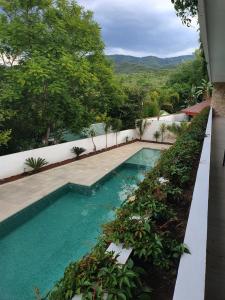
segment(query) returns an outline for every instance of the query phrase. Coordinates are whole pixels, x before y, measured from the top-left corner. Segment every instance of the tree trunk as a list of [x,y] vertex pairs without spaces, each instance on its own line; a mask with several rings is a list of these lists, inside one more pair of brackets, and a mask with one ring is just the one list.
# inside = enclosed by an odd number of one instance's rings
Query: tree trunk
[[51,130],[50,127],[48,127],[46,133],[45,137],[44,138],[43,143],[46,145],[48,145],[48,142]]
[[92,136],[92,141],[94,148],[94,152],[96,152],[96,145],[95,145],[93,137]]
[[108,145],[107,144],[107,132],[106,135],[106,150]]

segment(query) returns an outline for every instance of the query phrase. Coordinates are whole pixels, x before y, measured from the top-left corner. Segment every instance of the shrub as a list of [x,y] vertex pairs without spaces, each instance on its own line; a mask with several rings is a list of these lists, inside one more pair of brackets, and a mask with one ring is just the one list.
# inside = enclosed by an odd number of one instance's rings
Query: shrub
[[137,288],[138,284],[137,278],[138,276],[137,272],[133,271],[133,264],[131,260],[125,265],[121,266],[116,263],[116,257],[113,257],[113,253],[105,253],[105,247],[100,247],[95,249],[92,253],[81,260],[68,266],[65,272],[64,278],[57,284],[56,288],[51,291],[48,296],[48,299],[53,300],[71,299],[75,293],[84,295],[82,299],[103,299],[104,292],[108,292],[108,299],[126,299],[130,298],[134,289]]
[[154,134],[154,137],[156,141],[157,143],[160,136],[160,132],[158,131],[157,130]]
[[76,155],[76,158],[79,158],[80,155],[86,151],[87,150],[81,147],[76,147],[76,146],[72,148],[72,152]]
[[25,162],[26,165],[32,168],[34,172],[38,171],[40,168],[48,164],[48,162],[44,159],[39,157],[37,158],[29,157],[31,158],[27,158]]
[[185,132],[189,125],[189,123],[187,122],[181,122],[180,124],[174,123],[171,124],[173,125],[169,125],[165,128],[172,133],[176,136],[177,136],[177,137],[181,135]]
[[[193,183],[202,146],[208,114],[208,108],[192,120],[191,124],[170,149],[163,153],[158,163],[146,176],[132,196],[128,198],[116,212],[116,218],[103,226],[103,233],[99,242],[89,255],[77,262],[71,264],[66,270],[63,278],[48,295],[47,299],[53,300],[70,299],[77,293],[82,293],[86,299],[101,299],[106,289],[109,294],[109,299],[139,299],[140,291],[151,290],[145,283],[149,284],[149,274],[145,274],[151,269],[156,270],[163,276],[175,273],[177,264],[181,255],[188,250],[182,242],[183,238],[185,221],[181,219],[185,207],[187,214],[190,203],[184,196],[185,189]],[[110,254],[105,253],[105,249],[110,242],[121,243],[133,248],[133,254],[134,266],[131,260],[124,266],[119,266]],[[160,176],[167,180],[160,181]],[[145,273],[140,267],[145,267]]]

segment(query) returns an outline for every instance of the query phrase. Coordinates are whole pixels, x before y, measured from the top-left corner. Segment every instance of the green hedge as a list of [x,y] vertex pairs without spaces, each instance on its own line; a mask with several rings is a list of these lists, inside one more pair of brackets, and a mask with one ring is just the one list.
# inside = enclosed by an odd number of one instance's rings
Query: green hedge
[[[79,261],[70,264],[67,268],[63,277],[44,299],[53,300],[65,300],[70,299],[76,294],[83,293],[83,299],[102,299],[106,290],[108,294],[108,299],[141,299],[142,294],[150,293],[151,289],[146,286],[144,278],[145,270],[139,266],[146,263],[156,269],[169,271],[174,269],[181,255],[188,250],[182,242],[184,233],[185,223],[182,219],[186,210],[186,215],[191,201],[187,201],[186,192],[191,189],[194,182],[207,122],[209,109],[205,109],[201,114],[194,118],[190,126],[171,148],[163,153],[158,163],[147,175],[134,194],[126,200],[116,212],[115,220],[104,225],[103,232],[98,243],[91,253]],[[107,246],[112,241],[116,243],[122,243],[134,249],[131,258],[125,266],[119,266],[111,253],[105,253]],[[160,183],[159,177],[165,178],[168,182]],[[132,219],[132,216],[140,216],[140,219]]]

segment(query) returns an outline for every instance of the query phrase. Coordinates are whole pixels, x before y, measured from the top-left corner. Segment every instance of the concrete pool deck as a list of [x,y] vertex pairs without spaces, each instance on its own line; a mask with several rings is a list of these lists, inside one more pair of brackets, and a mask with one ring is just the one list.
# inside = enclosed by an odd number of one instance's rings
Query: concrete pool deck
[[136,142],[131,144],[130,144],[86,158],[36,174],[11,182],[1,185],[0,186],[0,222],[52,192],[64,185],[68,183],[90,186],[114,169],[130,157],[143,148],[148,148],[153,149],[164,150],[168,149],[171,145],[142,142]]

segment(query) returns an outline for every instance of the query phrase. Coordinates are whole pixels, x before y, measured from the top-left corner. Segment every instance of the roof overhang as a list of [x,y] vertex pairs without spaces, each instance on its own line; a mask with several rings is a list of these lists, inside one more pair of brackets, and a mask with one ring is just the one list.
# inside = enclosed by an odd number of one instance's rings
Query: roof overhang
[[198,4],[199,18],[200,29],[201,41],[202,41],[208,68],[209,77],[212,82],[225,82],[225,0],[198,0]]
[[192,106],[186,108],[180,111],[186,114],[187,115],[191,116],[195,116],[200,113],[203,109],[210,106],[211,102],[211,100],[210,99],[203,101],[200,103],[198,103]]

